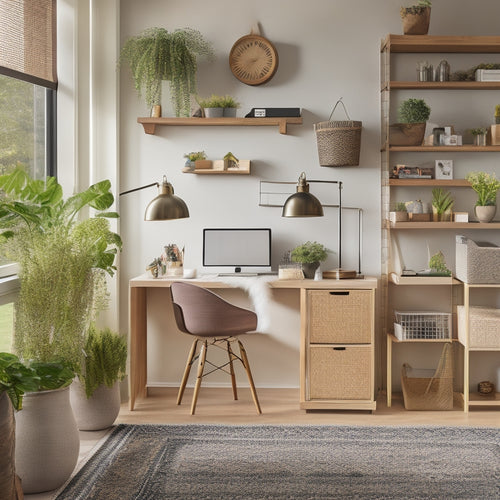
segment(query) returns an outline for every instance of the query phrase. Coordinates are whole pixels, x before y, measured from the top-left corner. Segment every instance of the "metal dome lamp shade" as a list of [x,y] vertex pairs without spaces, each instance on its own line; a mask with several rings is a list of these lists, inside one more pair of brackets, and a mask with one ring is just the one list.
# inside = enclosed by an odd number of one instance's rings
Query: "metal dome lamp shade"
[[318,217],[324,215],[323,208],[320,201],[315,196],[309,192],[309,184],[307,183],[305,171],[299,177],[296,189],[296,193],[292,194],[285,202],[283,206],[282,217]]

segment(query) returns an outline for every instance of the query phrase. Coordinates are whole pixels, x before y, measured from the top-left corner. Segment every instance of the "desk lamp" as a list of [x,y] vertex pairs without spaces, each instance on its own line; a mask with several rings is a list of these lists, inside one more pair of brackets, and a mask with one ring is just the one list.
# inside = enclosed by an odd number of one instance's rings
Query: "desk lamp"
[[305,172],[302,172],[299,177],[295,193],[288,197],[283,206],[282,217],[318,217],[324,215],[322,204],[314,195],[309,192],[309,186],[308,182],[315,183],[329,183],[338,185],[338,242],[337,246],[338,262],[338,269],[324,272],[338,279],[349,278],[354,278],[358,275],[356,271],[341,269],[341,265],[342,231],[341,226],[342,222],[342,203],[341,199],[342,181],[311,180],[307,181]]
[[122,192],[119,196],[154,186],[159,187],[159,194],[150,202],[146,208],[144,219],[146,221],[155,221],[179,219],[189,217],[189,211],[185,202],[180,198],[174,194],[173,186],[167,181],[166,176],[163,176],[162,184],[155,182],[147,185]]

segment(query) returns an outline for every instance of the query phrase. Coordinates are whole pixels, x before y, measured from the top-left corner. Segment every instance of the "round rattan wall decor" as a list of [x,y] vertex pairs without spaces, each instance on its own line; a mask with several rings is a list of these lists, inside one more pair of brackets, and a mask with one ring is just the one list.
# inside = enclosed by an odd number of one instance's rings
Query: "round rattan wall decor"
[[242,37],[235,42],[229,54],[229,63],[231,71],[236,78],[245,84],[255,86],[260,85],[270,80],[274,75],[278,67],[278,54],[276,49],[270,41],[259,35],[251,34]]

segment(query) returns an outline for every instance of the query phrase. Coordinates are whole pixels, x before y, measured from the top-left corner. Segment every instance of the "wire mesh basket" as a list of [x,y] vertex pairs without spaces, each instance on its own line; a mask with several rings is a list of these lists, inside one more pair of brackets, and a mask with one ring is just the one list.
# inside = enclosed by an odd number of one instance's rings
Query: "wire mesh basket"
[[442,312],[424,312],[420,311],[416,312],[408,311],[394,311],[396,321],[394,324],[394,334],[398,340],[427,339],[427,340],[450,339],[452,334],[451,321],[451,314]]

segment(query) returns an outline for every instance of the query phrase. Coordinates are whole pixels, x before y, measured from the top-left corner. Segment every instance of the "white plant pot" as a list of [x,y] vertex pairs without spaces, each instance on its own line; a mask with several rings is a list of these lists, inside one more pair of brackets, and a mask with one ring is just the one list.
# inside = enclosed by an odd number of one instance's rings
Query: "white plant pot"
[[70,399],[78,428],[83,431],[92,431],[104,429],[112,426],[119,413],[121,400],[120,397],[120,386],[118,381],[110,388],[105,385],[102,385],[96,389],[90,398],[86,397],[85,390],[80,381],[76,379],[71,386],[70,393]]
[[26,393],[23,399],[23,409],[16,413],[16,470],[21,479],[24,493],[39,493],[56,489],[64,484],[74,470],[78,459],[80,443],[76,421],[70,404],[69,393],[69,386],[58,390]]
[[475,206],[475,214],[478,221],[483,223],[487,223],[492,221],[496,213],[496,205],[491,205],[489,206]]

